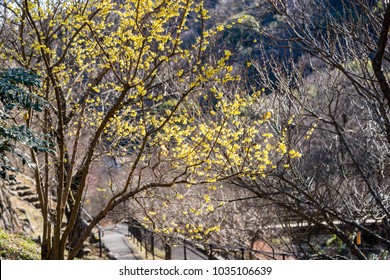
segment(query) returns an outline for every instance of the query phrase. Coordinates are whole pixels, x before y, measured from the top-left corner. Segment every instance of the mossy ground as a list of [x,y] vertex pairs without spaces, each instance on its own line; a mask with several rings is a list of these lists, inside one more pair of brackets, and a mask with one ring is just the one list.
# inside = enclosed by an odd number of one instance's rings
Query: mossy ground
[[7,233],[0,229],[0,259],[5,260],[5,259],[10,260],[33,260],[40,259],[40,246],[28,238],[20,235],[12,234]]

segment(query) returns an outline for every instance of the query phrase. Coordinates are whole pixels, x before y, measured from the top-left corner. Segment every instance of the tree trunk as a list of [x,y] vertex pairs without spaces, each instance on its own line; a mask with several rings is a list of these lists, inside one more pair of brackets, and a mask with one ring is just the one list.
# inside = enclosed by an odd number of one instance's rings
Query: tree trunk
[[[76,220],[73,228],[69,235],[68,242],[68,247],[69,251],[73,250],[81,237],[82,237],[84,231],[87,225],[82,218],[81,208],[78,211]],[[72,180],[70,187],[70,195],[68,196],[66,209],[65,210],[65,215],[68,222],[71,220],[71,216],[74,209],[75,202],[74,199],[80,186],[80,180],[82,180],[82,172],[77,172]],[[81,256],[78,251],[76,258]],[[69,167],[66,168],[69,170]]]

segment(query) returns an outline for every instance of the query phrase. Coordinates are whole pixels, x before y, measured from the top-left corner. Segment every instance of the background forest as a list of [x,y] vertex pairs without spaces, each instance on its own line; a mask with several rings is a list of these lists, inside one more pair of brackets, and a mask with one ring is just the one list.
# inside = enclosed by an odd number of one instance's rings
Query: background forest
[[[252,259],[287,257],[301,259],[379,259],[390,257],[390,119],[389,52],[390,4],[383,0],[254,0],[176,1],[52,0],[40,1],[8,0],[1,3],[0,22],[1,71],[0,76],[0,177],[0,226],[7,231],[41,235],[41,259],[73,259],[80,256],[83,246],[100,224],[129,222],[149,230],[168,244],[195,242],[208,250],[212,244],[248,249],[245,258]],[[15,188],[21,181],[29,186],[30,205],[40,210],[40,228],[33,228],[14,203]]]

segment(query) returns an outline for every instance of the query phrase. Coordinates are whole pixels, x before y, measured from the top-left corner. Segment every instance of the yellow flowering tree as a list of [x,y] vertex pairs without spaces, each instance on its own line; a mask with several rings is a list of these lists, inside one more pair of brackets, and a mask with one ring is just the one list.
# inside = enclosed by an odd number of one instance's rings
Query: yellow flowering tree
[[[273,134],[267,131],[267,122],[273,115],[256,107],[259,94],[248,95],[236,89],[227,93],[226,88],[232,88],[239,80],[230,63],[231,51],[222,50],[214,61],[207,58],[207,47],[218,30],[204,30],[209,16],[201,1],[180,0],[176,1],[163,0],[145,1],[136,0],[120,1],[109,0],[63,1],[18,0],[3,3],[4,28],[1,41],[3,63],[18,64],[35,71],[42,77],[43,90],[37,93],[49,103],[42,114],[30,112],[27,118],[29,126],[44,133],[47,139],[55,144],[55,152],[50,154],[31,151],[32,158],[37,167],[34,173],[44,224],[43,228],[42,259],[74,259],[94,227],[114,209],[130,199],[136,201],[161,189],[190,187],[200,184],[213,184],[233,176],[262,176],[277,163],[274,159],[289,153],[300,154],[288,150],[280,139],[271,139]],[[189,18],[201,31],[190,44],[183,44],[182,39],[189,30]],[[92,219],[86,226],[81,223],[82,211],[89,203],[95,205]],[[208,193],[203,193],[205,206],[210,213],[213,207]],[[96,180],[99,166],[105,170],[99,174],[104,180]],[[107,158],[116,163],[107,168]],[[246,110],[252,110],[256,114],[247,115]]]

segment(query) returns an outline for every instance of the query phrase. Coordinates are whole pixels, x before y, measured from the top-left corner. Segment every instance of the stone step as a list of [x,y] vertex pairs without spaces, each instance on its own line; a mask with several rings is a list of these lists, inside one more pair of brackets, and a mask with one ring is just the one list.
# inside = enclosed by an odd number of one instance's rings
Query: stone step
[[23,185],[17,185],[14,189],[17,191],[29,190],[31,188],[29,186]]
[[9,181],[8,184],[10,186],[16,186],[21,184],[22,183],[17,180],[14,181]]
[[22,186],[18,184],[19,185],[8,185],[7,187],[9,190],[16,191],[17,187]]
[[25,191],[18,191],[18,195],[21,197],[23,197],[35,195],[35,193],[33,191],[29,190]]
[[41,206],[39,202],[35,203],[32,205],[37,209],[41,209]]
[[34,203],[39,201],[39,200],[38,196],[34,196],[36,195],[32,196],[28,196],[23,198],[23,200],[24,200],[30,203]]
[[11,189],[10,188],[9,193],[14,196],[18,196],[18,193],[15,191]]

